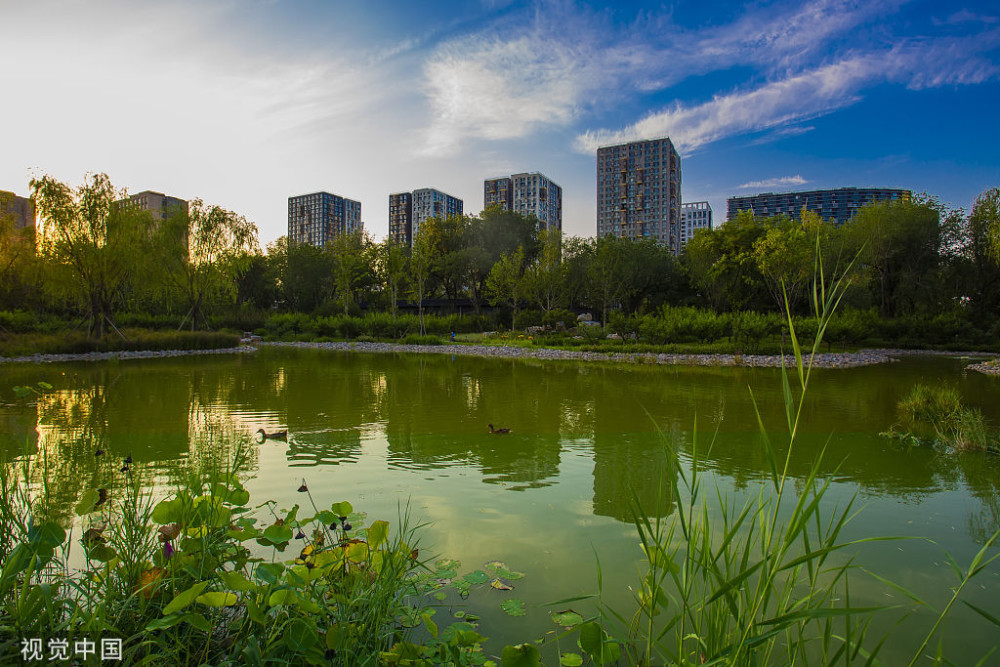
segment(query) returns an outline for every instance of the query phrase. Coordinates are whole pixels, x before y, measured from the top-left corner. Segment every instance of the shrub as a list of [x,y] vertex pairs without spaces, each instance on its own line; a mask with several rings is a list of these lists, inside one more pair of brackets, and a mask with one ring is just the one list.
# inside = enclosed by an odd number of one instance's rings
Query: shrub
[[569,310],[563,309],[554,309],[549,311],[542,316],[542,325],[549,326],[555,328],[561,321],[564,327],[571,329],[576,321],[576,314]]
[[284,313],[273,315],[267,318],[264,324],[264,328],[267,336],[272,337],[285,339],[286,335],[293,334],[302,333],[311,323],[309,316],[299,313]]
[[542,326],[542,314],[539,310],[528,310],[518,311],[517,315],[514,321],[514,329],[524,329],[531,326]]
[[80,332],[72,332],[56,336],[45,334],[21,334],[0,341],[0,356],[7,357],[27,356],[34,354],[84,354],[94,352],[219,349],[239,346],[240,335],[226,332],[152,331],[141,329],[123,329],[126,340],[113,333],[100,339],[91,338]]
[[401,342],[404,344],[417,345],[441,345],[443,340],[438,336],[429,334],[422,336],[418,334],[409,334],[403,338]]
[[777,316],[761,314],[753,311],[748,311],[733,314],[731,321],[732,336],[735,346],[735,351],[750,354],[759,352],[762,340],[780,329],[781,323]]

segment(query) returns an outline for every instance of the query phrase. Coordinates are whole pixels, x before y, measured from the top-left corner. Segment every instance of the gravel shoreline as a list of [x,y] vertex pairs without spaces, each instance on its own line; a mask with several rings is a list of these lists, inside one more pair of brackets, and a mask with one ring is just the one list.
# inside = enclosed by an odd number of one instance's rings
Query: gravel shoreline
[[[782,355],[685,354],[649,353],[600,353],[570,350],[490,346],[486,345],[413,345],[388,343],[332,342],[315,343],[305,342],[269,342],[262,345],[278,347],[296,347],[368,353],[394,353],[447,354],[510,359],[525,358],[551,360],[605,361],[650,364],[716,366],[781,367]],[[851,353],[821,353],[816,356],[814,366],[818,368],[848,368],[894,362],[901,356],[913,355],[974,356],[993,356],[987,353],[889,349],[885,350],[863,350]],[[795,364],[793,355],[785,355],[785,366]]]
[[[361,342],[268,342],[259,345],[271,347],[289,347],[365,353],[395,353],[456,355],[508,359],[566,360],[673,365],[768,367],[780,367],[782,355],[685,354],[631,353],[598,353],[585,351],[492,346],[488,345],[421,345]],[[74,354],[41,354],[12,358],[0,358],[0,363],[47,363],[69,361],[93,361],[176,357],[209,354],[232,354],[252,352],[258,348],[252,346],[206,350],[125,351]],[[885,350],[865,350],[849,353],[822,353],[817,355],[814,366],[818,368],[850,368],[892,362],[909,355],[975,356],[992,357],[988,353],[889,349]],[[987,362],[969,364],[969,369],[989,374],[1000,375],[1000,365]],[[785,355],[785,366],[795,364],[793,355]]]
[[219,354],[231,354],[253,352],[255,348],[246,346],[229,348],[184,350],[154,350],[97,352],[70,354],[37,354],[26,356],[6,358],[0,356],[0,364],[9,363],[47,363],[73,361],[101,361],[113,359],[123,360],[128,359],[160,358],[184,356]]

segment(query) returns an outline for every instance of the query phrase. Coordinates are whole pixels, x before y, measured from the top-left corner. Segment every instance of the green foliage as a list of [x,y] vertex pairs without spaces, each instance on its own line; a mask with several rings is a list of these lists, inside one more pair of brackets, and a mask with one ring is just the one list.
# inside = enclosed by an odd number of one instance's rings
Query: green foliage
[[[840,535],[852,516],[853,499],[827,517],[824,498],[832,480],[819,478],[822,453],[807,477],[791,489],[789,469],[796,447],[815,357],[829,323],[846,290],[845,282],[835,282],[828,291],[820,265],[814,283],[814,335],[811,350],[800,345],[795,320],[787,309],[785,323],[795,359],[792,368],[782,368],[786,453],[782,462],[754,402],[764,456],[770,465],[770,493],[764,490],[741,506],[732,505],[718,489],[708,493],[722,503],[721,512],[710,511],[702,490],[703,473],[696,427],[692,429],[695,439],[685,456],[690,458],[690,470],[681,465],[668,437],[663,436],[669,467],[662,475],[659,495],[679,505],[676,515],[648,517],[635,497],[634,518],[645,568],[634,590],[634,605],[626,614],[601,604],[599,618],[580,626],[578,645],[597,664],[610,664],[624,658],[628,664],[785,664],[817,662],[828,664],[875,661],[883,641],[868,640],[872,616],[885,608],[860,606],[850,598],[851,554],[860,543],[889,537],[844,541]],[[1000,530],[992,536],[964,573],[955,565],[959,581],[950,600],[918,648],[910,665],[920,659],[964,587],[998,555],[987,558],[988,549],[1000,536]],[[913,405],[913,412],[954,414],[958,400],[945,392],[935,396],[923,390]],[[894,588],[919,601],[913,594],[894,584]],[[598,562],[599,600],[602,574]],[[626,640],[609,636],[608,629]]]
[[401,343],[413,345],[441,345],[442,341],[440,337],[436,335],[429,335],[410,334],[402,338]]
[[504,304],[512,309],[511,322],[511,329],[516,328],[517,311],[521,296],[525,287],[524,273],[525,269],[525,255],[523,247],[519,246],[515,251],[504,254],[497,263],[493,265],[486,279],[486,292],[492,305]]
[[397,532],[384,520],[369,522],[345,500],[319,508],[304,485],[310,516],[297,505],[280,511],[272,502],[260,506],[269,516],[259,517],[241,480],[244,455],[239,448],[228,468],[194,473],[168,497],[155,504],[131,477],[124,488],[86,492],[77,507],[86,562],[79,573],[65,569],[68,533],[55,522],[35,524],[33,508],[47,502],[35,494],[46,492],[28,484],[30,459],[18,466],[0,464],[0,653],[14,655],[24,637],[61,636],[72,642],[91,636],[122,637],[126,663],[227,664],[262,663],[358,665],[393,664],[435,664],[444,658],[455,665],[485,664],[476,625],[468,621],[438,627],[427,595],[451,589],[467,594],[472,586],[486,584],[482,570],[458,577],[459,562],[439,560],[434,567],[418,561],[418,550],[404,512]]
[[996,435],[991,433],[981,412],[963,405],[958,391],[953,387],[945,385],[932,386],[917,384],[897,405],[901,426],[895,427],[889,432],[903,439],[918,438],[930,438],[951,446],[960,451],[983,451],[1000,448]]
[[216,303],[235,301],[238,280],[248,270],[255,255],[259,252],[256,226],[242,216],[218,206],[207,206],[199,199],[194,199],[188,205],[154,226],[151,245],[155,261],[153,270],[168,289],[173,289],[182,295],[186,310],[179,329],[189,322],[192,330],[207,325],[206,311]]
[[114,335],[106,335],[98,340],[79,332],[58,335],[36,334],[22,334],[0,339],[0,357],[16,357],[37,354],[82,354],[94,352],[182,350],[219,349],[238,347],[240,338],[238,334],[219,332],[157,331],[122,329],[125,338]]
[[105,173],[87,176],[82,186],[75,190],[48,175],[31,180],[31,189],[42,233],[38,241],[41,255],[51,270],[45,285],[57,297],[69,297],[88,317],[88,332],[100,337],[112,322],[115,310],[121,305],[123,292],[131,277],[144,269],[145,254],[135,252],[135,248],[151,236],[153,223],[149,213],[119,202],[126,198],[126,192],[115,188]]

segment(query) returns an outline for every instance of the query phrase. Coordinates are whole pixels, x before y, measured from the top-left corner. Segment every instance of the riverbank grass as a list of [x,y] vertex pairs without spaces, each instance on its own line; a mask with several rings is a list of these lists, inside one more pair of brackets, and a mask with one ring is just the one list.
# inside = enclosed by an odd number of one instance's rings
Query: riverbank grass
[[901,423],[889,432],[896,437],[914,440],[939,442],[962,452],[1000,450],[1000,444],[995,433],[991,432],[980,410],[964,406],[957,388],[946,385],[932,385],[918,384],[896,405]]
[[93,338],[80,331],[73,331],[62,334],[26,333],[0,335],[0,357],[14,358],[39,354],[85,354],[94,352],[222,349],[238,347],[241,336],[232,332],[176,331],[157,331],[142,329],[122,329],[122,335],[110,334],[100,338]]

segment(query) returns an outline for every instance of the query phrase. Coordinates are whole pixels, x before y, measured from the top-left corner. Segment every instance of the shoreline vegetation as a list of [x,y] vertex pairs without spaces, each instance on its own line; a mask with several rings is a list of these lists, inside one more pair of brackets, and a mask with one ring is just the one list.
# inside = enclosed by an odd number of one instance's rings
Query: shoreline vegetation
[[[635,535],[643,554],[633,602],[617,610],[604,601],[600,559],[596,563],[597,591],[546,605],[553,608],[586,602],[586,611],[550,611],[554,637],[503,647],[498,654],[488,655],[478,618],[463,611],[446,627],[441,603],[465,597],[472,586],[505,592],[518,574],[495,560],[459,578],[459,563],[451,560],[421,561],[417,530],[401,506],[395,532],[387,520],[370,521],[347,501],[316,504],[305,479],[297,490],[302,500],[289,509],[253,502],[240,477],[249,451],[237,444],[224,466],[190,472],[167,498],[155,503],[124,459],[125,487],[85,488],[70,529],[44,515],[48,485],[33,482],[31,467],[47,463],[24,458],[16,468],[0,467],[0,655],[9,655],[38,636],[120,638],[120,655],[131,664],[310,664],[412,666],[541,667],[543,654],[557,651],[560,665],[740,664],[875,663],[890,634],[905,636],[910,667],[933,656],[946,662],[944,623],[960,601],[996,627],[995,611],[981,610],[960,597],[1000,555],[991,553],[1000,533],[995,530],[965,567],[948,555],[955,576],[947,603],[939,611],[907,589],[875,573],[868,573],[912,603],[865,607],[849,583],[860,574],[853,555],[862,544],[900,539],[892,536],[846,537],[841,531],[854,517],[857,494],[828,514],[831,478],[820,476],[822,453],[804,478],[790,471],[821,340],[843,292],[838,281],[828,293],[822,281],[815,291],[816,329],[811,346],[802,344],[789,317],[791,362],[780,367],[788,432],[771,434],[761,419],[756,397],[749,395],[757,415],[761,447],[771,471],[759,494],[741,506],[720,487],[707,488],[699,455],[704,445],[693,439],[690,464],[683,464],[668,435],[660,431],[668,465],[659,472],[658,496],[674,498],[676,514],[649,517],[633,493]],[[935,415],[950,402],[920,388],[909,402],[911,413]],[[402,347],[385,343],[299,343],[287,344],[359,351],[394,351]],[[900,625],[919,607],[926,607],[934,621],[929,630],[913,631]],[[70,571],[65,554],[77,539],[87,560],[83,570]],[[544,350],[484,345],[489,355],[528,356]],[[874,617],[899,614],[901,619],[881,638],[871,624]],[[420,352],[460,353],[472,346],[414,345]],[[506,598],[508,615],[522,615],[524,602]],[[722,516],[709,511],[709,498],[718,498]],[[771,439],[785,445],[781,455]]]

